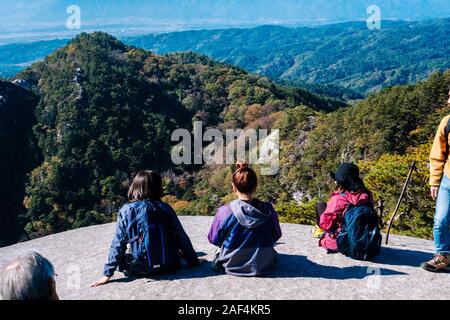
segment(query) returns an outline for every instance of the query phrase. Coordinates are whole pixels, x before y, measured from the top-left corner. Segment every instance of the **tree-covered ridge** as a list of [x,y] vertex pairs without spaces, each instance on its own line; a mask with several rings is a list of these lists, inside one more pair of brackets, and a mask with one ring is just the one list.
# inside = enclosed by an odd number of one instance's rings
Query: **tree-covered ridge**
[[24,188],[26,181],[26,174],[35,167],[40,159],[34,138],[32,134],[32,126],[35,121],[34,114],[34,110],[38,101],[37,97],[20,87],[11,83],[0,80],[0,192],[0,247],[18,239],[22,233],[23,225],[19,217],[25,213],[25,209],[22,204],[24,195]]
[[[448,37],[450,30],[450,19],[435,19],[421,22],[383,21],[381,30],[368,30],[365,22],[351,22],[309,27],[287,28],[276,26],[265,26],[243,29],[203,30],[165,33],[123,38],[124,43],[151,50],[155,53],[162,54],[183,51],[192,51],[210,56],[215,59],[238,66],[247,71],[265,76],[285,84],[299,86],[317,94],[342,99],[356,100],[369,92],[373,92],[385,87],[401,84],[411,84],[424,79],[436,71],[444,71],[450,67],[450,63],[448,59],[450,47]],[[41,59],[58,48],[66,44],[68,40],[53,40],[0,46],[0,76],[10,77],[33,61]]]
[[[205,127],[232,128],[280,128],[281,148],[280,173],[273,177],[261,176],[257,197],[274,202],[284,222],[313,223],[314,204],[320,199],[325,201],[334,186],[328,175],[341,161],[355,161],[360,164],[368,185],[378,199],[384,199],[385,213],[391,213],[410,162],[415,159],[419,162],[411,190],[394,227],[395,231],[423,237],[430,237],[433,206],[427,191],[427,159],[431,141],[439,121],[448,111],[446,104],[450,73],[437,73],[416,85],[398,86],[386,89],[350,106],[292,87],[282,87],[266,78],[249,74],[242,70],[193,53],[159,55],[127,45],[104,33],[81,34],[63,48],[17,75],[31,84],[32,94],[12,84],[6,84],[24,92],[16,97],[15,104],[31,112],[27,121],[11,129],[4,123],[0,128],[1,137],[17,149],[17,155],[33,151],[36,160],[17,167],[15,163],[5,163],[2,170],[22,179],[15,192],[15,204],[22,202],[26,208],[19,224],[25,225],[25,236],[34,237],[78,227],[111,221],[123,203],[132,174],[141,169],[153,169],[164,172],[165,198],[181,214],[212,215],[219,206],[233,198],[230,187],[232,169],[228,166],[173,166],[170,157],[172,131],[177,128],[191,129],[194,120],[203,120]],[[4,244],[18,239],[11,234],[1,233]],[[26,143],[15,144],[16,135]],[[24,185],[26,173],[29,177],[25,190]],[[24,97],[29,97],[35,103],[28,103]],[[1,217],[8,216],[2,208]],[[38,146],[32,149],[34,140]],[[16,159],[11,153],[8,159]]]
[[396,226],[396,230],[410,235],[431,237],[434,204],[429,195],[429,179],[428,158],[434,136],[441,118],[450,113],[447,103],[450,80],[450,70],[443,73],[438,73],[415,85],[399,86],[387,89],[345,110],[339,111],[334,115],[325,115],[318,119],[317,127],[310,135],[311,139],[305,149],[306,157],[312,171],[320,172],[312,180],[310,186],[318,191],[326,188],[325,182],[328,172],[340,161],[356,161],[361,164],[369,187],[373,190],[377,198],[385,201],[386,213],[392,212],[407,174],[408,168],[412,161],[416,159],[418,169],[414,174],[411,188],[401,209],[400,221]]
[[[394,231],[409,235],[430,238],[432,233],[432,225],[434,210],[434,203],[429,195],[428,181],[429,177],[428,158],[434,136],[440,120],[450,112],[447,104],[450,81],[450,71],[435,74],[428,79],[415,85],[393,87],[372,95],[355,105],[331,113],[317,112],[301,106],[285,110],[279,113],[273,127],[281,130],[281,146],[280,173],[273,177],[262,177],[258,195],[261,199],[274,201],[283,221],[302,223],[313,223],[315,206],[318,200],[327,200],[334,187],[330,174],[341,162],[355,162],[360,165],[368,188],[374,192],[376,202],[383,200],[385,221],[393,211],[409,169],[409,165],[415,160],[417,165],[407,196],[400,209],[400,213],[394,225]],[[192,203],[180,203],[187,211],[210,212],[214,206],[214,201],[225,202],[232,198],[229,182],[231,178],[231,169],[224,167],[220,169],[205,167],[198,176],[198,181],[195,185]]]
[[69,40],[61,40],[57,39],[55,40],[39,41],[27,43],[17,43],[4,45],[0,45],[0,76],[7,77],[12,77],[36,61],[40,60],[66,44]]
[[[63,48],[54,52],[43,61],[34,64],[17,76],[31,84],[32,90],[40,99],[35,109],[36,121],[32,124],[34,136],[42,153],[42,162],[31,170],[24,203],[27,210],[24,218],[27,236],[35,237],[72,228],[110,221],[124,202],[127,186],[132,173],[148,168],[160,171],[175,170],[184,170],[195,173],[196,167],[174,168],[170,160],[171,134],[176,128],[191,128],[193,120],[202,120],[205,126],[228,127],[243,127],[247,125],[268,125],[274,121],[272,114],[303,104],[312,109],[330,111],[347,106],[341,102],[325,99],[298,88],[284,88],[267,79],[248,74],[242,70],[192,53],[171,54],[163,56],[155,55],[147,51],[128,46],[105,33],[81,34]],[[167,188],[183,188],[183,179],[176,179],[178,184],[168,183]]]
[[369,30],[365,22],[353,22],[314,27],[287,28],[275,26],[266,26],[248,29],[203,30],[155,35],[126,39],[128,43],[160,53],[179,51],[195,51],[225,62],[240,66],[246,70],[264,75],[274,79],[301,80],[309,83],[338,85],[364,93],[394,85],[413,83],[426,78],[433,72],[450,68],[450,42],[448,35],[450,28],[450,19],[417,22],[383,21],[381,30]]

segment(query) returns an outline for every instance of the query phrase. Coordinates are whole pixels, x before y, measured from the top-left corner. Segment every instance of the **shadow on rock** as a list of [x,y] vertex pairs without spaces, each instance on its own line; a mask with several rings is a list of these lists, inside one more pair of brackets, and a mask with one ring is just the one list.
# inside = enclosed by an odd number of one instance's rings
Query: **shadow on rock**
[[[211,277],[221,275],[213,271],[210,266],[211,262],[207,262],[202,264],[195,267],[190,267],[183,263],[181,268],[172,272],[164,274],[145,277],[143,278],[149,280],[149,282],[156,281],[173,281],[185,279],[197,279]],[[115,279],[111,280],[111,283],[116,282],[121,282],[125,283],[130,282],[141,279],[141,278],[130,275],[124,278]],[[203,256],[207,254],[200,253],[199,256]]]
[[160,281],[158,280],[173,281],[187,279],[196,279],[203,278],[212,277],[220,275],[212,270],[210,266],[210,262],[207,262],[195,267],[184,267],[172,273],[161,275],[155,276],[148,278],[151,281]]
[[138,279],[138,278],[130,276],[129,277],[119,278],[110,280],[109,284],[110,283],[127,283],[132,282]]
[[[321,265],[313,262],[309,260],[304,256],[281,254],[279,254],[279,260],[273,272],[267,277],[276,278],[294,278],[298,277],[331,279],[336,280],[361,279],[374,274],[376,265],[367,267],[361,266],[341,267]],[[379,268],[377,271],[379,270],[381,276],[400,275],[407,275],[407,274],[399,271],[383,268]]]
[[374,259],[374,263],[390,265],[409,266],[415,267],[419,267],[422,262],[427,261],[431,259],[433,254],[428,252],[418,251],[406,249],[401,249],[390,247],[382,247],[380,255]]

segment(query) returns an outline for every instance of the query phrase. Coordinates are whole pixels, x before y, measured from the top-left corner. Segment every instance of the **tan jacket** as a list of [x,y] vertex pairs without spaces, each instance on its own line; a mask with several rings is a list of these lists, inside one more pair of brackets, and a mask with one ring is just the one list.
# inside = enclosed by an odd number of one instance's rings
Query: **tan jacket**
[[450,120],[450,114],[442,119],[435,137],[430,156],[430,186],[439,186],[444,173],[447,177],[450,177],[450,163],[449,159],[446,154],[446,149],[447,141],[448,137],[445,137],[445,129],[449,120]]

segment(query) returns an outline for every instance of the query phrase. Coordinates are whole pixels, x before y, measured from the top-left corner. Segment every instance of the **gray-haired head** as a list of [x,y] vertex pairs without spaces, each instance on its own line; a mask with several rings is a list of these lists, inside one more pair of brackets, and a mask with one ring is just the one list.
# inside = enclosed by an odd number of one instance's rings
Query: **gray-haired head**
[[53,296],[55,271],[53,265],[44,257],[38,253],[31,251],[27,251],[13,259],[2,268],[0,272],[0,298],[4,300],[30,300],[49,299]]

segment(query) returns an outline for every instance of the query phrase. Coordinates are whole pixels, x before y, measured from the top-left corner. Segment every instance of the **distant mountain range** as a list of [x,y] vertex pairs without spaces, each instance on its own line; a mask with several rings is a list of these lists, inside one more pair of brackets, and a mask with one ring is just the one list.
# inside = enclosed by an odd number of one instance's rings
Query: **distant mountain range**
[[0,25],[12,28],[33,30],[53,26],[63,26],[68,16],[66,10],[69,5],[78,5],[82,12],[82,17],[86,25],[99,24],[120,24],[124,27],[146,23],[161,24],[169,22],[190,25],[208,22],[212,25],[224,24],[285,23],[318,23],[357,20],[366,20],[368,16],[367,8],[374,4],[379,5],[383,19],[420,20],[424,19],[450,17],[450,7],[447,0],[380,0],[375,3],[371,0],[220,0],[79,0],[75,2],[71,0],[35,0],[31,2],[24,0],[17,0],[0,7],[1,20]]
[[[188,31],[122,38],[125,43],[161,54],[179,51],[192,51],[204,54],[226,63],[236,65],[250,72],[267,76],[284,84],[301,86],[319,94],[346,99],[358,99],[360,95],[392,85],[414,83],[429,76],[434,71],[450,69],[450,19],[437,19],[423,22],[383,21],[381,30],[369,30],[364,22],[352,22],[313,27],[288,28],[277,26],[263,26],[254,28]],[[0,76],[11,77],[19,70],[32,62],[40,59],[66,44],[69,40],[53,40],[30,43],[0,46]]]
[[69,40],[51,40],[49,41],[41,41],[29,43],[18,43],[0,46],[0,76],[5,77],[13,77],[21,70],[30,65],[34,62],[42,59],[52,52],[64,46]]
[[[155,170],[178,169],[171,161],[171,133],[178,128],[192,129],[192,118],[203,122],[206,127],[243,127],[247,126],[269,128],[284,109],[305,105],[312,111],[328,112],[347,107],[341,102],[320,97],[298,88],[287,88],[277,85],[268,79],[249,74],[242,70],[193,53],[172,54],[161,56],[128,46],[105,33],[81,34],[69,43],[23,71],[17,76],[24,81],[16,85],[6,81],[0,81],[0,174],[4,178],[0,184],[0,245],[18,239],[27,223],[26,233],[36,236],[91,224],[95,221],[109,221],[109,214],[118,210],[115,203],[124,202],[125,198],[113,199],[116,195],[122,197],[125,180],[133,173],[150,166]],[[28,208],[29,216],[25,217],[23,205]],[[196,168],[187,165],[186,172]],[[111,202],[103,198],[112,195]]]
[[[0,7],[0,45],[22,41],[50,40],[57,38],[72,38],[81,32],[104,31],[118,37],[123,36],[142,35],[152,33],[207,29],[218,29],[234,27],[253,27],[265,24],[291,26],[312,25],[351,21],[365,21],[370,15],[367,8],[375,3],[371,0],[126,0],[79,0],[75,2],[71,0],[16,0]],[[380,7],[382,20],[419,20],[450,17],[450,7],[447,0],[378,0],[375,4]],[[65,23],[70,15],[67,10],[70,5],[77,5],[81,11],[81,30],[68,30]]]
[[278,85],[266,77],[250,74],[236,67],[224,64],[195,53],[175,53],[159,55],[127,45],[104,32],[81,35],[17,75],[23,82],[0,81],[0,176],[4,178],[0,182],[0,246],[69,229],[110,222],[126,200],[126,190],[133,173],[148,168],[164,172],[165,201],[170,202],[179,214],[210,215],[215,213],[218,206],[233,199],[229,182],[234,171],[228,166],[175,165],[171,160],[172,143],[170,138],[176,128],[193,129],[193,121],[203,121],[204,128],[229,129],[280,129],[280,170],[278,175],[260,177],[257,198],[273,202],[283,222],[314,223],[316,202],[326,200],[335,185],[329,180],[329,172],[342,162],[355,162],[360,165],[367,187],[373,191],[376,201],[384,199],[385,213],[393,212],[412,160],[416,161],[417,168],[409,189],[413,197],[406,197],[394,226],[395,231],[409,235],[430,238],[435,204],[429,196],[427,189],[429,148],[439,120],[448,113],[448,86],[450,82],[450,71],[435,74],[415,85],[397,86],[382,90],[352,105],[316,95],[302,89]]
[[369,30],[364,22],[354,22],[313,27],[288,28],[272,26],[264,26],[251,29],[239,29],[192,31],[155,35],[126,39],[127,43],[161,53],[180,51],[193,51],[205,54],[221,61],[241,67],[248,71],[264,75],[274,79],[299,80],[310,83],[338,85],[364,93],[392,85],[412,83],[425,78],[435,71],[450,68],[450,18],[424,22],[403,22],[383,21],[381,30]]

